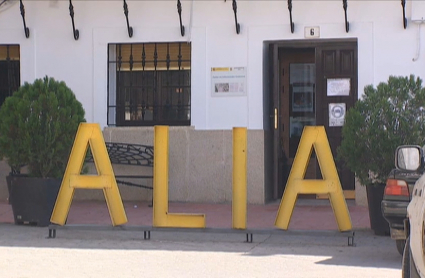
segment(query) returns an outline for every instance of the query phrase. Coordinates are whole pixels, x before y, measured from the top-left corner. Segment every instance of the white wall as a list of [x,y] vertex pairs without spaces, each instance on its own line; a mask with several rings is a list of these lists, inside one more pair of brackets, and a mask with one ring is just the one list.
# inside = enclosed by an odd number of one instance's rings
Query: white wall
[[[412,61],[417,51],[418,27],[409,21],[407,30],[402,27],[402,9],[399,1],[348,1],[348,19],[350,23],[350,33],[345,32],[342,1],[293,1],[293,19],[295,23],[295,34],[290,33],[287,1],[238,1],[238,20],[241,25],[241,33],[236,35],[232,1],[182,1],[182,14],[186,32],[185,36],[181,38],[176,1],[128,1],[130,25],[135,29],[132,39],[128,37],[122,1],[74,1],[75,23],[80,32],[80,40],[74,41],[67,1],[23,1],[26,12],[26,21],[31,33],[30,38],[25,39],[18,1],[14,5],[0,6],[0,44],[19,43],[21,48],[21,82],[48,75],[66,82],[74,91],[86,110],[86,119],[90,122],[97,122],[106,127],[107,97],[107,43],[141,42],[192,41],[192,125],[197,129],[229,129],[235,126],[246,126],[250,129],[263,129],[263,64],[264,52],[263,42],[267,40],[283,40],[304,39],[304,26],[320,26],[321,39],[332,38],[358,38],[359,96],[365,85],[387,80],[389,75],[405,75],[414,74],[425,79],[425,27],[420,30],[420,55],[418,61]],[[211,97],[211,67],[231,67],[235,66],[247,67],[247,92],[246,96]],[[411,1],[407,1],[406,11],[409,20],[411,15]]]

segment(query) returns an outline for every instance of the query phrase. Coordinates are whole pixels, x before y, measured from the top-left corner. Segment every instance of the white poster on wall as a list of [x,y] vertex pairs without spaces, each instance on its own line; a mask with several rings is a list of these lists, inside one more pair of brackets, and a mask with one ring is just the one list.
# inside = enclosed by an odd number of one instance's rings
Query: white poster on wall
[[215,67],[211,69],[212,96],[241,96],[246,95],[246,67]]
[[339,127],[344,125],[346,110],[346,104],[344,103],[330,103],[329,106],[329,127]]
[[350,78],[334,78],[330,79],[331,78],[327,79],[327,96],[349,96],[350,92]]

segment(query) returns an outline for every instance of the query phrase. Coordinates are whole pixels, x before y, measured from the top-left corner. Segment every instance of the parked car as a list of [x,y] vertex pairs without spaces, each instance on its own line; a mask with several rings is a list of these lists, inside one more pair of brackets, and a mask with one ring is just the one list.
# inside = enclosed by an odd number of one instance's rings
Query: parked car
[[[425,245],[424,247],[425,239],[425,182],[424,163],[424,153],[422,148],[418,146],[402,146],[396,149],[395,165],[398,170],[416,175],[421,170],[423,173],[416,182],[413,187],[407,186],[400,182],[399,190],[407,190],[411,200],[407,207],[407,217],[404,221],[404,229],[406,241],[403,254],[402,269],[402,277],[407,278],[425,277]],[[404,193],[399,195],[405,196]]]
[[[381,205],[382,214],[389,224],[391,238],[395,240],[396,246],[398,251],[402,256],[405,245],[406,239],[405,221],[407,220],[407,208],[410,201],[415,183],[422,175],[424,171],[423,154],[422,148],[418,146],[410,146],[407,145],[398,147],[395,153],[395,168],[390,173],[387,180]],[[415,156],[411,154],[415,152]]]

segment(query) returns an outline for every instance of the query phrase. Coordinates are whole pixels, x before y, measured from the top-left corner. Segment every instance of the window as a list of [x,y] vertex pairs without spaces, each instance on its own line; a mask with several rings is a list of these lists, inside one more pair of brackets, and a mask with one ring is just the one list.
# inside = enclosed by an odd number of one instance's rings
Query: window
[[17,91],[20,85],[20,52],[19,45],[0,45],[0,105],[3,103],[7,96],[12,96],[13,92]]
[[108,125],[125,126],[151,126],[161,124],[166,125],[181,126],[190,125],[191,82],[191,44],[184,42],[176,43],[150,43],[128,44],[109,44],[108,59]]

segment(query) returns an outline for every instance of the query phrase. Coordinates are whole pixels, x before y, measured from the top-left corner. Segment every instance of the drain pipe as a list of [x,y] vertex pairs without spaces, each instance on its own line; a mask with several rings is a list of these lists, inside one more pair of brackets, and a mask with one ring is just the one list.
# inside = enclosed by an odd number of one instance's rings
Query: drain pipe
[[191,39],[191,34],[193,22],[193,12],[194,0],[192,0],[191,3],[190,17],[189,28],[189,32],[187,40],[188,43],[190,43]]
[[420,53],[420,49],[421,45],[420,42],[421,32],[420,34],[421,29],[421,25],[425,23],[425,20],[423,18],[420,20],[412,20],[413,23],[417,24],[418,28],[417,35],[417,45],[416,54],[412,61],[415,62],[419,59]]

